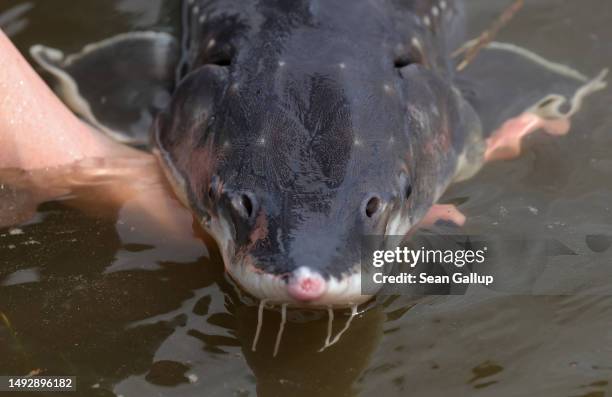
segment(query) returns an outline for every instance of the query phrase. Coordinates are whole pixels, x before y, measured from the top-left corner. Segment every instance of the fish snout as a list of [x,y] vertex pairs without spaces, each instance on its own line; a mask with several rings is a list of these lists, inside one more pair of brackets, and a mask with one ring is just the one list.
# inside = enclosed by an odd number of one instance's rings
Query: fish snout
[[305,267],[301,267],[293,272],[288,282],[287,290],[290,297],[300,302],[308,302],[316,300],[322,297],[327,292],[328,284],[322,275]]

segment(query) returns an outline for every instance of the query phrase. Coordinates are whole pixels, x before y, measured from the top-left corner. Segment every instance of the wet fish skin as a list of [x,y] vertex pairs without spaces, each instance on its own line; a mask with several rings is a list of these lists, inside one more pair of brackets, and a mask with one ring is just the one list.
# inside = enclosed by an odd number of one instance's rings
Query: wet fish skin
[[[326,281],[325,296],[332,302],[358,300],[354,287],[346,297],[329,287],[359,276],[359,237],[366,234],[404,234],[421,219],[455,177],[466,148],[480,132],[478,118],[453,84],[453,69],[449,53],[460,29],[462,8],[459,1],[226,1],[186,1],[184,14],[185,28],[181,81],[169,107],[158,118],[154,132],[158,153],[180,192],[219,243],[229,272],[256,297],[291,300],[286,291],[302,268]],[[373,199],[379,202],[373,214],[367,208]],[[263,274],[270,281],[252,280]]]

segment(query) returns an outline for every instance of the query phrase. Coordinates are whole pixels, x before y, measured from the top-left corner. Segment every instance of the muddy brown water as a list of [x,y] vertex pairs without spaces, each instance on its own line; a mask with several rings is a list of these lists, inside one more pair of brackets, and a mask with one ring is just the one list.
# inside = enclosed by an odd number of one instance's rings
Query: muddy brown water
[[[257,351],[250,350],[257,321],[257,307],[244,302],[224,273],[218,250],[193,223],[188,213],[166,194],[172,213],[183,227],[179,234],[157,230],[129,202],[119,207],[95,205],[95,186],[69,190],[58,199],[38,203],[24,187],[0,185],[0,210],[20,222],[12,227],[0,229],[0,375],[21,375],[39,369],[45,374],[78,376],[78,396],[301,396],[603,396],[612,394],[612,248],[612,90],[608,89],[590,99],[575,119],[570,135],[559,139],[536,137],[520,159],[487,166],[476,178],[451,188],[443,200],[458,203],[468,217],[467,232],[493,236],[504,233],[550,237],[562,242],[576,254],[549,262],[542,275],[563,286],[563,296],[535,286],[519,294],[494,292],[457,296],[401,297],[388,299],[359,315],[338,343],[319,353],[326,337],[327,318],[324,313],[290,311],[277,357],[271,357],[280,321],[279,311],[266,311]],[[74,52],[85,44],[126,30],[155,28],[175,32],[176,4],[148,0],[86,1],[49,0],[31,1],[4,0],[0,5],[0,23],[23,52],[36,42]],[[532,0],[498,39],[522,45],[592,75],[612,64],[612,2],[605,0]],[[476,33],[503,8],[507,1],[469,0],[470,31]],[[342,329],[348,313],[337,312],[334,331]],[[153,181],[142,190],[164,192],[162,183]],[[0,172],[5,179],[19,180],[18,172]]]

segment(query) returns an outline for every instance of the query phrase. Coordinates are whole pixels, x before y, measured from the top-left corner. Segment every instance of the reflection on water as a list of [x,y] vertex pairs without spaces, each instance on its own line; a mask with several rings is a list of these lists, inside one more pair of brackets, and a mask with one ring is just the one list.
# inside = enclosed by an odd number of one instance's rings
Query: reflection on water
[[[69,189],[52,175],[27,175],[13,171],[0,171],[0,224],[13,226],[0,228],[0,374],[26,374],[39,368],[46,374],[77,375],[82,396],[235,396],[467,395],[603,396],[612,389],[612,299],[599,290],[611,274],[595,264],[610,263],[612,183],[612,117],[609,112],[612,95],[609,89],[589,102],[576,119],[572,133],[564,139],[534,138],[523,158],[488,167],[473,180],[451,188],[446,200],[458,202],[468,217],[467,232],[482,235],[539,233],[562,242],[583,256],[556,263],[550,274],[566,274],[579,296],[506,296],[496,293],[416,299],[392,298],[358,315],[338,343],[319,353],[329,332],[327,313],[289,310],[276,358],[273,353],[282,320],[279,310],[265,310],[256,352],[251,349],[257,326],[257,306],[241,298],[225,275],[218,251],[156,177],[142,178],[136,192],[145,198],[155,196],[165,203],[164,215],[177,221],[172,228],[158,226],[158,220],[139,210],[139,195],[124,204],[98,203],[100,185],[118,182],[108,175],[90,175],[94,180]],[[44,39],[46,44],[73,51],[84,44],[133,27],[173,26],[167,3],[134,1],[45,2],[8,0],[0,4],[0,23],[11,28],[21,49]],[[612,31],[605,16],[612,4],[605,1],[544,0],[531,3],[501,36],[593,74],[612,63]],[[505,1],[469,1],[474,32],[484,25]],[[26,180],[43,177],[59,187],[50,201],[48,194],[31,190]],[[336,312],[332,331],[335,336],[346,324],[349,312]],[[70,4],[73,12],[58,12],[61,3]]]

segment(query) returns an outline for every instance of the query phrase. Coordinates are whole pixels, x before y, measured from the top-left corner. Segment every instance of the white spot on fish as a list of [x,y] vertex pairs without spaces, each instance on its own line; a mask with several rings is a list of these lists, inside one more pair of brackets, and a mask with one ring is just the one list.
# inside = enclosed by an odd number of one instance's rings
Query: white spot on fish
[[258,144],[263,146],[264,144],[265,146],[266,141],[264,137],[260,137],[257,141]]
[[208,43],[207,48],[209,49],[216,45],[216,41],[215,39],[211,39]]
[[383,87],[383,88],[385,92],[385,93],[390,94],[392,92],[392,88],[388,84],[384,84]]
[[340,63],[339,65],[340,69],[344,69],[346,68],[346,64],[344,63]]
[[197,5],[193,7],[193,14],[197,15],[199,12],[199,8]]
[[429,17],[430,16],[424,16],[423,18],[423,22],[427,27],[431,26],[431,21]]
[[435,18],[436,17],[439,15],[439,9],[435,6],[433,7],[432,8],[432,14]]
[[440,115],[440,113],[438,107],[434,104],[432,104],[430,108],[431,112],[435,118],[436,117]]
[[206,17],[205,15],[201,15],[199,18],[199,23],[202,24],[206,21]]
[[354,140],[354,145],[356,146],[360,146],[362,145],[362,141],[358,138],[356,137]]
[[285,61],[279,61],[278,64],[279,67],[281,67],[285,66],[286,62],[285,64]]
[[441,0],[443,1],[440,1],[439,6],[441,10],[445,10],[447,5],[445,0]]
[[419,39],[415,37],[414,36],[411,40],[411,45],[420,51],[422,50],[422,45]]

